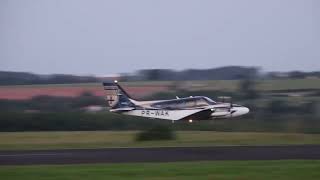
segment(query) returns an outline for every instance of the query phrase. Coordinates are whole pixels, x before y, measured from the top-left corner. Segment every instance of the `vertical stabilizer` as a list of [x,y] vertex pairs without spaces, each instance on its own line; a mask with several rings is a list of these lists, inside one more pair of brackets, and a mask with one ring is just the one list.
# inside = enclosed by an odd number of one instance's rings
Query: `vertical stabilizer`
[[104,89],[106,93],[106,99],[109,107],[110,107],[113,109],[120,108],[135,107],[135,104],[132,102],[130,97],[125,91],[117,82],[117,81],[109,82],[103,82]]

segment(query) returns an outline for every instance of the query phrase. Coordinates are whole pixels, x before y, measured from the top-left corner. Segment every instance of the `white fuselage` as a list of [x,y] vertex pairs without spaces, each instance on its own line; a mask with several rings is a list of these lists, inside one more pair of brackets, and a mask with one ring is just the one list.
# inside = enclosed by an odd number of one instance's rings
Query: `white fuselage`
[[235,104],[229,103],[218,103],[205,96],[193,96],[168,100],[148,101],[137,101],[132,99],[118,83],[117,80],[113,82],[103,82],[103,86],[106,93],[106,99],[108,104],[111,108],[110,111],[112,112],[129,115],[136,116],[169,120],[175,121],[180,120],[187,120],[191,122],[194,120],[203,120],[217,118],[227,118],[240,116],[248,113],[249,109],[245,107]]
[[121,114],[150,118],[155,119],[161,119],[177,121],[189,116],[208,109],[211,111],[208,118],[212,119],[217,118],[226,118],[237,117],[248,113],[249,109],[246,107],[241,106],[237,107],[231,107],[230,109],[230,103],[219,103],[215,105],[212,105],[200,107],[184,109],[175,109],[171,110],[165,109],[151,109],[152,105],[152,104],[166,101],[167,100],[151,101],[135,101],[133,100],[134,103],[144,108],[140,109],[134,109],[126,111],[121,111]]

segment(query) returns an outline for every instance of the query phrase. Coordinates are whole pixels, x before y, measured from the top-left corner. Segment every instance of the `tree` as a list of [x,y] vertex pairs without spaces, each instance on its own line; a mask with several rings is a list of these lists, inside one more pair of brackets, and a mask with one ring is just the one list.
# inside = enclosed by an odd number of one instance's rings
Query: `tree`
[[241,81],[239,85],[239,90],[242,95],[243,98],[246,99],[255,99],[259,97],[259,94],[255,87],[256,85],[255,81],[251,79],[245,79]]

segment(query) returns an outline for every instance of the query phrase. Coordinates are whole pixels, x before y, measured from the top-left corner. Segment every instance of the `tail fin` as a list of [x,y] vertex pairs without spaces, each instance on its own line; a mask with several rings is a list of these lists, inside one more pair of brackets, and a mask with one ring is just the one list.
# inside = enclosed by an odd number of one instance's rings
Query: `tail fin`
[[109,106],[110,107],[113,109],[120,108],[135,107],[135,104],[132,102],[130,97],[125,91],[116,81],[112,82],[103,82],[104,89],[106,92],[106,99]]

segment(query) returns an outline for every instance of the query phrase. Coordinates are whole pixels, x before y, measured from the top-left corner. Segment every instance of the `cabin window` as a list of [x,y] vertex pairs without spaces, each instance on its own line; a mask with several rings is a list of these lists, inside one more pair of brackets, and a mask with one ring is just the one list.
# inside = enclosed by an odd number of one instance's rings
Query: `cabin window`
[[198,99],[196,102],[196,106],[199,107],[204,106],[208,106],[208,103],[203,99]]
[[208,98],[202,97],[198,97],[200,98],[182,99],[176,100],[164,102],[161,102],[153,105],[153,107],[157,108],[170,109],[180,109],[197,107],[201,107],[215,104],[215,102]]

